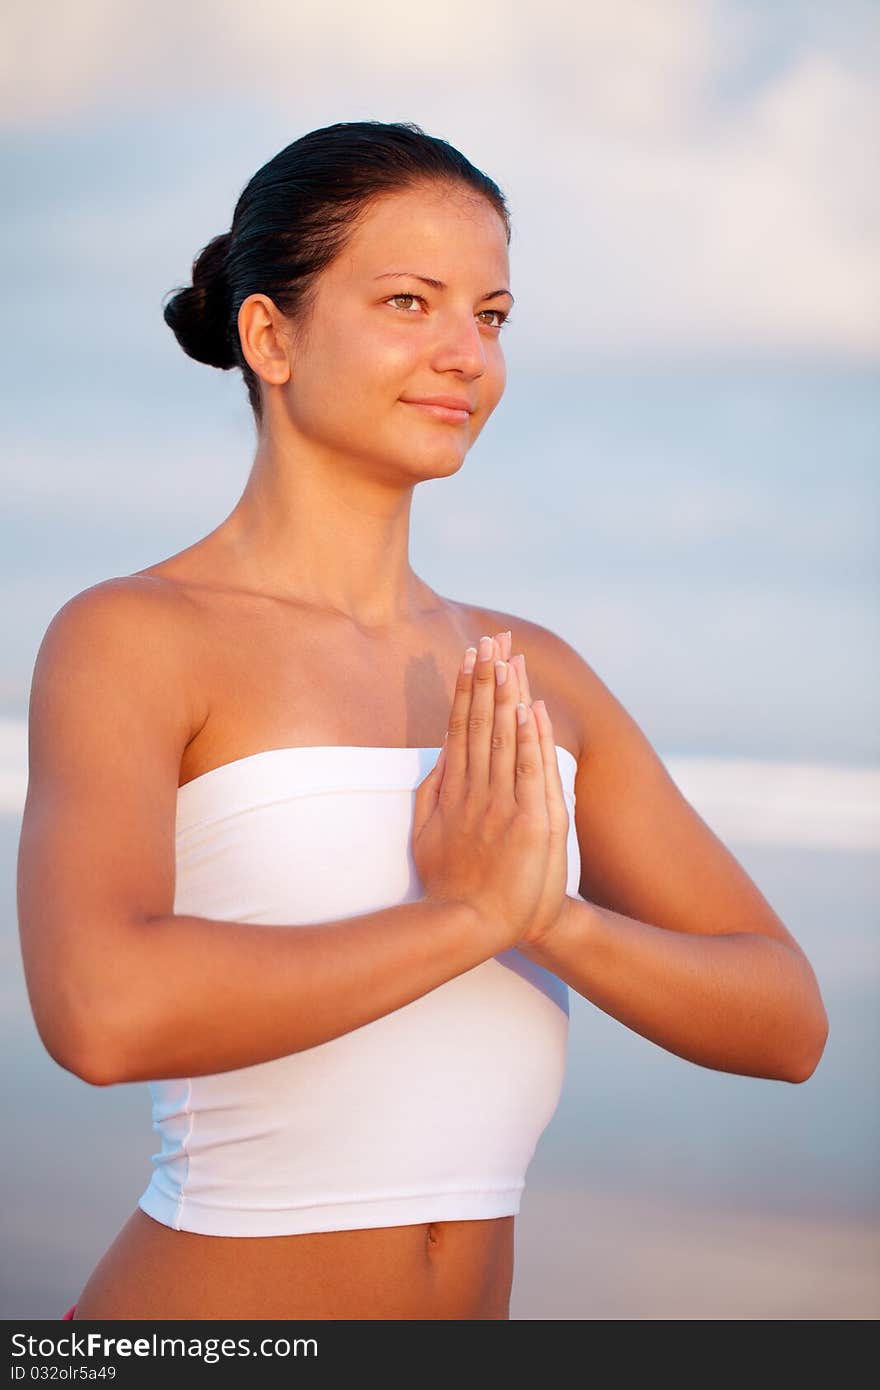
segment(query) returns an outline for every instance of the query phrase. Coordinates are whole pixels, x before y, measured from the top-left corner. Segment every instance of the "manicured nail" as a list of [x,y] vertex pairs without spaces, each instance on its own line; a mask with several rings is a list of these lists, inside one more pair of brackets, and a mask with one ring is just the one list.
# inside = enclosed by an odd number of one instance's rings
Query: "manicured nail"
[[503,685],[507,678],[507,663],[501,660],[495,661],[495,672],[496,684],[499,686]]
[[479,659],[483,661],[487,660],[492,656],[493,646],[492,638],[488,636],[481,636],[479,644]]
[[477,649],[473,647],[468,647],[465,652],[463,663],[463,669],[465,673],[471,673],[474,668],[477,656]]
[[527,709],[524,702],[518,702],[516,709],[517,721],[521,726],[527,720]]

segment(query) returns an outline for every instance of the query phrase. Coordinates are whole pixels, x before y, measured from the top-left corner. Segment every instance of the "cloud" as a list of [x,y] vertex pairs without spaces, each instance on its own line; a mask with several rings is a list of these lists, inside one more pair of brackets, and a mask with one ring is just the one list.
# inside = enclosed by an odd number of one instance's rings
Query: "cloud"
[[649,127],[700,86],[710,56],[709,7],[701,0],[665,0],[662,7],[646,7],[641,0],[619,0],[611,7],[598,0],[547,0],[539,6],[490,0],[476,7],[467,0],[450,0],[442,7],[413,6],[409,0],[380,0],[367,21],[357,0],[327,6],[320,0],[252,0],[246,7],[233,0],[191,0],[185,7],[158,0],[151,6],[120,6],[112,0],[81,0],[75,8],[50,0],[39,11],[22,3],[7,6],[3,18],[5,63],[0,110],[5,125],[24,125],[116,105],[121,98],[195,96],[225,90],[230,98],[270,100],[287,110],[298,95],[326,84],[356,77],[362,86],[355,99],[382,92],[393,101],[396,88],[411,98],[428,77],[441,75],[458,96],[470,95],[473,110],[511,96],[511,79],[533,83],[531,96],[551,97],[560,72],[581,78],[582,114],[604,123]]
[[[503,185],[514,210],[513,267],[517,298],[516,334],[534,360],[564,356],[575,349],[595,354],[761,352],[871,358],[880,355],[880,316],[876,315],[880,197],[874,177],[880,98],[869,62],[870,8],[851,2],[814,22],[814,6],[750,7],[699,0],[621,0],[508,5],[499,0],[428,7],[388,0],[366,12],[353,0],[322,7],[317,0],[167,4],[121,7],[110,0],[84,0],[76,6],[6,7],[0,119],[7,147],[38,129],[61,143],[78,124],[104,124],[110,136],[123,121],[128,169],[117,203],[71,201],[66,220],[66,256],[130,255],[132,229],[149,227],[168,247],[169,230],[196,216],[193,194],[229,211],[252,169],[299,133],[339,119],[412,119],[450,140]],[[213,216],[199,231],[201,245],[219,229]],[[45,198],[35,164],[31,197]],[[214,134],[210,113],[224,110]]]

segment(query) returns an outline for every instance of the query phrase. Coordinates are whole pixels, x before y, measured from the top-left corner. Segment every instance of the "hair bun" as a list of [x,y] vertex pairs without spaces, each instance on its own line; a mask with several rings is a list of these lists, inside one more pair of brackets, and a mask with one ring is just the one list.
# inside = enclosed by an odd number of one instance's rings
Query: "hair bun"
[[178,287],[164,307],[163,316],[183,350],[195,360],[222,369],[228,369],[237,365],[230,330],[232,299],[226,263],[230,234],[226,232],[213,238],[197,256],[192,269],[192,287]]

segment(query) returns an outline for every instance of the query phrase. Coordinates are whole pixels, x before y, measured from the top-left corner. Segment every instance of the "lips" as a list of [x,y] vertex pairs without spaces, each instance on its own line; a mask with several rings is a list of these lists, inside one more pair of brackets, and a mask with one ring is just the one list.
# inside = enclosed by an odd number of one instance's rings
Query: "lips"
[[450,395],[439,394],[430,397],[418,398],[403,398],[409,403],[437,405],[457,410],[471,412],[473,408],[467,399]]
[[437,419],[453,423],[462,423],[468,420],[471,413],[468,403],[458,398],[450,397],[435,397],[422,399],[404,400],[403,403],[408,404]]

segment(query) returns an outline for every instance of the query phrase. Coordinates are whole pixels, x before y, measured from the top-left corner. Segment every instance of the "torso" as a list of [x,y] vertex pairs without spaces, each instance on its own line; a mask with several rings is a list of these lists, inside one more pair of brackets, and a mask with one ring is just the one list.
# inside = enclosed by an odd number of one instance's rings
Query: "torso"
[[[425,589],[424,613],[415,621],[381,630],[381,636],[361,632],[344,616],[232,587],[228,566],[220,564],[212,537],[131,578],[168,597],[169,621],[186,625],[187,669],[179,673],[192,707],[193,733],[181,759],[179,786],[223,764],[264,749],[305,745],[440,746],[464,647],[510,626],[514,652],[525,651],[532,698],[546,698],[553,720],[555,741],[579,756],[579,734],[573,715],[567,711],[533,626],[505,613],[453,602]],[[137,1207],[94,1270],[77,1301],[74,1319],[269,1319],[507,1319],[513,1273],[514,1216],[286,1236],[234,1238],[200,1235],[163,1226]]]
[[90,1277],[77,1303],[74,1320],[130,1319],[339,1320],[376,1319],[507,1319],[512,1285],[515,1217],[454,1221],[286,1236],[241,1238],[205,1236],[168,1228],[136,1208]]

